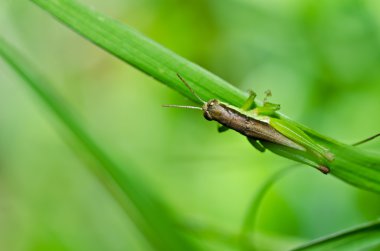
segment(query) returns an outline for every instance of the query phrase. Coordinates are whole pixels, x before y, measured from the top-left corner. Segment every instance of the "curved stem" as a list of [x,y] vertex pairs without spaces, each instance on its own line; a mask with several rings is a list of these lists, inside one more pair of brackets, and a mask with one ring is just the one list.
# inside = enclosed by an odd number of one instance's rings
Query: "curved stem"
[[[242,250],[256,250],[257,246],[255,243],[255,232],[254,230],[258,215],[258,212],[262,204],[265,197],[268,193],[271,188],[282,178],[291,171],[296,170],[292,168],[300,164],[295,164],[289,167],[280,169],[274,173],[267,179],[265,181],[261,186],[254,196],[251,202],[246,215],[243,222],[240,233],[240,241]],[[250,237],[249,234],[253,234]]]

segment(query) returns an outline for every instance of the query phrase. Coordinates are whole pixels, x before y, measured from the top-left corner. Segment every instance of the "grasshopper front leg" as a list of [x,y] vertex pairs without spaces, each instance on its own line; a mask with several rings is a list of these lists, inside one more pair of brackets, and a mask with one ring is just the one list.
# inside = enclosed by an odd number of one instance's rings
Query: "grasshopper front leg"
[[256,149],[261,152],[265,152],[265,148],[266,149],[261,143],[258,139],[253,138],[249,137],[247,137],[248,140],[251,145]]
[[255,100],[256,96],[257,96],[255,92],[251,90],[249,92],[249,96],[247,100],[246,100],[241,108],[241,110],[246,111],[248,111],[254,109],[256,107]]
[[[256,108],[255,99],[257,95],[256,94],[254,91],[250,90],[249,92],[249,96],[241,108],[241,110],[246,111],[252,110],[252,109]],[[258,139],[247,137],[248,140],[251,145],[256,149],[261,152],[265,152],[265,148]]]
[[217,129],[219,133],[221,133],[227,131],[229,128],[223,125],[219,124],[218,125]]

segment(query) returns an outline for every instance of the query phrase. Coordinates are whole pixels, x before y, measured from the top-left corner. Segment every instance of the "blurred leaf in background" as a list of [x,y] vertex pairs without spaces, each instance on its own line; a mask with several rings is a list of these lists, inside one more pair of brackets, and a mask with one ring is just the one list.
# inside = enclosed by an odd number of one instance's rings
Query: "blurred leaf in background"
[[[208,69],[244,90],[253,89],[262,96],[266,89],[272,89],[274,102],[281,103],[283,112],[325,134],[349,143],[353,143],[379,131],[380,87],[380,4],[376,1],[324,1],[200,0],[188,2],[175,0],[111,1],[88,0],[83,1],[104,13],[131,25],[156,41]],[[270,154],[263,155],[253,150],[243,137],[232,132],[219,135],[214,124],[207,122],[197,112],[161,109],[163,103],[186,103],[183,98],[132,68],[118,61],[55,21],[31,3],[6,0],[0,3],[0,26],[4,36],[27,54],[55,85],[56,89],[73,105],[89,129],[120,159],[130,158],[143,168],[144,177],[165,200],[192,225],[233,233],[238,232],[252,197],[268,175],[292,163]],[[115,203],[55,134],[49,117],[43,107],[19,82],[19,78],[0,61],[0,249],[9,250],[145,250],[141,240]],[[307,167],[293,173],[277,184],[264,202],[257,225],[260,234],[279,244],[284,250],[307,241],[378,217],[380,212],[380,198],[376,195],[355,189],[331,177],[322,175]],[[205,244],[205,250],[235,250],[216,241]],[[379,149],[379,139],[361,147],[375,151]]]

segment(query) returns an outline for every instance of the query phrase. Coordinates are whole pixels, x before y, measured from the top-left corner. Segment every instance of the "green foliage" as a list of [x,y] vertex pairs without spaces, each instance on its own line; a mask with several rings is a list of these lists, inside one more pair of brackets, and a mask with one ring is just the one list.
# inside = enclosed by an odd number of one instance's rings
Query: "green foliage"
[[[246,36],[239,33],[239,24],[241,29],[248,24],[260,29],[277,31],[288,24],[282,19],[275,19],[275,28],[264,26],[258,22],[258,17],[265,18],[267,13],[261,8],[249,8],[243,4],[235,4],[243,9],[235,16],[230,10],[231,1],[206,1],[212,8],[218,2],[218,15],[208,13],[227,20],[224,28],[230,29],[233,37],[238,39],[248,38],[255,46],[251,49],[244,41],[239,44],[227,45],[235,40],[220,41],[223,57],[228,55],[228,51],[222,50],[229,46],[234,47],[232,58],[240,58],[239,64],[225,63],[224,75],[230,78],[249,71],[251,67],[260,68],[252,58],[260,57],[259,61],[271,60],[277,56],[278,64],[284,64],[284,59],[298,69],[297,76],[307,73],[321,88],[309,88],[314,93],[321,92],[327,99],[319,101],[313,100],[308,104],[320,108],[320,113],[311,114],[312,120],[320,120],[322,116],[321,112],[332,113],[338,111],[340,107],[331,107],[327,101],[341,91],[346,77],[352,88],[360,93],[361,83],[373,81],[376,85],[375,78],[379,68],[370,60],[377,61],[375,49],[378,44],[376,29],[361,3],[348,1],[342,5],[348,13],[360,12],[360,16],[365,20],[367,32],[362,36],[363,40],[331,38],[336,35],[331,25],[326,25],[324,8],[331,11],[333,3],[328,1],[315,4],[298,3],[297,8],[303,11],[294,15],[302,27],[310,41],[311,53],[316,59],[316,64],[308,64],[291,46],[305,42],[295,33],[291,32],[287,42],[280,31],[278,39],[258,37],[259,32]],[[0,41],[0,53],[34,91],[42,102],[53,112],[66,129],[62,137],[97,177],[125,211],[153,250],[198,250],[178,230],[179,212],[174,213],[160,193],[150,188],[148,180],[137,171],[140,167],[132,161],[120,161],[112,156],[102,145],[97,142],[79,121],[72,111],[46,80],[18,53],[7,43]],[[31,0],[90,41],[127,63],[142,71],[194,101],[198,102],[177,78],[175,74],[180,73],[203,99],[216,98],[237,106],[241,106],[247,95],[220,78],[172,52],[126,25],[112,19],[72,0]],[[297,123],[292,121],[312,139],[331,151],[336,157],[330,167],[332,175],[362,189],[380,192],[380,159],[378,155],[339,142]],[[379,247],[378,222],[349,232],[314,242],[296,250],[353,250]],[[49,232],[51,239],[47,242],[38,243],[26,250],[49,249],[75,250],[64,246],[65,240]],[[309,156],[301,156],[284,149],[273,146],[273,151],[279,155],[303,163],[310,164]],[[217,195],[228,205],[235,201],[228,188],[228,183],[223,180],[219,184],[224,190],[218,188]],[[236,240],[239,236],[224,233],[219,229],[212,236],[216,239],[236,246]],[[349,116],[349,121],[358,124],[359,130],[364,130],[369,116],[362,112],[364,117],[358,118]],[[252,205],[243,232],[244,236],[249,230],[250,220],[254,219],[259,205]],[[341,50],[357,51],[360,56],[356,61],[362,63],[360,68],[351,58],[345,58]],[[296,193],[302,194],[310,174],[305,180],[295,180]],[[339,191],[326,189],[322,184],[318,189],[327,195],[335,194],[336,202],[341,199]],[[269,179],[259,191],[258,201],[263,197],[273,180]],[[277,82],[282,80],[276,67],[271,64],[270,73]],[[340,41],[333,49],[321,47],[320,35],[329,47],[332,41]],[[301,198],[298,204],[291,206],[305,208],[310,198]],[[208,177],[202,172],[202,178],[224,175],[218,166],[218,172],[211,171]],[[299,93],[305,90],[297,88],[297,92],[288,92],[292,99],[298,101]],[[195,18],[199,23],[193,26],[202,31],[203,16],[207,14],[202,12],[202,18]],[[208,239],[210,234],[202,233],[198,236],[192,233],[192,237],[196,236],[198,241]],[[105,239],[117,238],[112,227],[103,231],[110,232]],[[341,27],[347,27],[347,13],[336,19],[344,23]],[[29,32],[29,19],[25,18],[27,29],[22,31],[21,37]],[[262,163],[249,159],[250,168],[256,165],[261,167]],[[289,55],[277,55],[273,47],[280,51],[290,51]],[[187,35],[187,30],[181,26],[181,31],[186,31],[187,41],[193,42],[192,34]],[[182,15],[187,9],[182,7],[172,12]],[[338,55],[335,59],[324,57],[329,49],[331,54]],[[208,180],[204,190],[211,190],[214,185]],[[348,121],[337,121],[337,127],[345,127]],[[20,8],[14,11],[18,17],[22,16],[24,10]],[[320,216],[314,211],[314,224],[318,224]],[[368,107],[368,114],[376,114],[375,107]],[[38,31],[45,32],[43,36],[49,36],[44,27],[38,26]],[[17,242],[22,239],[23,233],[16,231]],[[217,221],[222,222],[228,221],[227,217],[220,216]],[[313,27],[322,30],[317,35],[311,31]],[[2,248],[3,232],[0,228],[0,248]],[[15,18],[14,22],[23,23],[23,18]],[[174,5],[174,1],[163,1],[169,6]],[[0,165],[5,153],[0,151]],[[352,50],[351,42],[360,49]],[[49,42],[47,38],[42,44],[47,47]],[[38,183],[38,180],[30,179],[31,184]],[[229,216],[238,215],[232,209]],[[246,249],[252,249],[251,243],[247,243]],[[272,204],[277,211],[278,201]],[[250,187],[256,185],[249,178]],[[187,201],[186,195],[181,194],[181,198]],[[270,243],[276,242],[275,238],[270,238]],[[358,31],[362,31],[357,25],[353,25]],[[199,55],[206,50],[202,46]],[[90,243],[99,243],[90,238]],[[299,107],[299,103],[294,101],[295,107]],[[323,198],[312,198],[319,202]],[[245,16],[252,18],[248,23]],[[44,211],[39,214],[45,219]],[[258,53],[260,45],[264,49]],[[171,188],[177,189],[175,183]],[[280,208],[282,213],[287,209]],[[48,196],[44,193],[38,196]],[[218,245],[215,250],[221,250]],[[311,65],[312,71],[307,70]],[[25,126],[22,131],[29,129]],[[208,170],[200,169],[204,173]],[[67,137],[67,131],[71,137]],[[299,216],[299,220],[305,219]]]
[[[201,98],[205,100],[216,98],[238,106],[243,105],[245,96],[238,90],[219,78],[198,66],[182,58],[145,37],[127,26],[109,18],[71,0],[59,0],[55,1],[41,0],[32,0],[55,17],[91,41],[119,58],[143,71],[165,84],[194,100],[193,96],[176,77],[176,73],[180,73],[185,80],[189,81]],[[330,165],[331,174],[349,183],[359,187],[380,193],[380,157],[374,154],[370,154],[353,147],[335,141],[317,133],[301,125],[298,125],[311,137],[324,147],[334,154],[336,158]],[[284,157],[289,157],[285,151]]]
[[[45,105],[54,114],[84,151],[88,154],[91,159],[83,158],[83,160],[92,171],[120,204],[127,214],[134,222],[151,245],[154,250],[193,250],[193,248],[176,230],[179,223],[174,215],[166,206],[154,192],[149,189],[149,184],[145,184],[135,171],[137,169],[133,163],[122,163],[116,160],[98,144],[76,118],[63,100],[50,86],[24,57],[22,56],[3,40],[0,40],[0,54],[7,62],[19,75]],[[71,144],[68,145],[76,152],[77,148]],[[67,138],[63,134],[63,139],[67,142]],[[125,172],[124,165],[128,168]]]

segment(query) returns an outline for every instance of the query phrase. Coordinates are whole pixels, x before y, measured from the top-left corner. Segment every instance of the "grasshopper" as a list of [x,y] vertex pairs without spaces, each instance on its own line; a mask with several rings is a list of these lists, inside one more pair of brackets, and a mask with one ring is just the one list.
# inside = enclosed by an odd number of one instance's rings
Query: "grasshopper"
[[262,106],[255,105],[256,94],[251,91],[249,96],[243,106],[239,108],[216,99],[212,99],[206,102],[200,98],[186,81],[178,73],[177,75],[180,79],[197,99],[203,103],[202,107],[171,105],[165,105],[165,107],[175,107],[202,110],[205,118],[210,121],[217,121],[220,125],[217,131],[222,132],[231,129],[247,137],[248,140],[258,151],[263,152],[267,149],[275,153],[314,167],[326,174],[330,171],[328,164],[334,160],[334,155],[311,138],[293,122],[285,118],[278,116],[276,112],[280,109],[280,105],[267,102],[267,97],[271,95],[269,91]]

